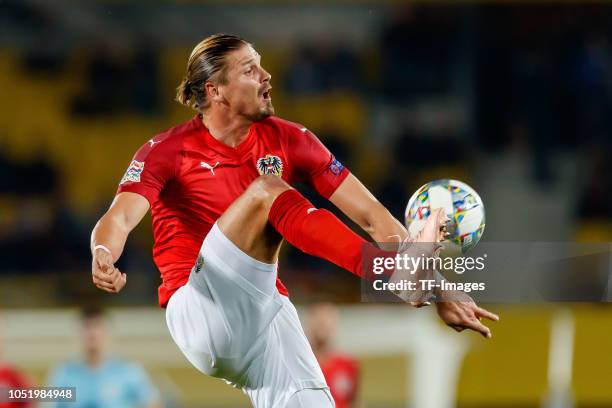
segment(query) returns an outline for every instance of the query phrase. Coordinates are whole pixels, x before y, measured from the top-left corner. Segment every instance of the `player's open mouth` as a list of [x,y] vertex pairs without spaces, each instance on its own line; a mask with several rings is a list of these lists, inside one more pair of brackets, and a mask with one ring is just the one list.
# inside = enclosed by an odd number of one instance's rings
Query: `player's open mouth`
[[269,89],[262,94],[262,98],[265,100],[270,100],[271,98],[271,89]]

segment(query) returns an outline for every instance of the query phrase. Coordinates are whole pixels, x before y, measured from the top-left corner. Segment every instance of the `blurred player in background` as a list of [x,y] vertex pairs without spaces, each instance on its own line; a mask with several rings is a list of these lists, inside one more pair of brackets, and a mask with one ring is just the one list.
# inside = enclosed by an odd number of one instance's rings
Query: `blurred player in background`
[[161,408],[159,395],[141,366],[108,356],[108,350],[110,331],[108,318],[102,309],[92,307],[83,310],[81,317],[81,338],[83,350],[83,357],[61,364],[52,371],[47,386],[62,387],[76,387],[76,402],[60,402],[50,405],[59,408]]
[[[188,60],[186,74],[177,91],[177,100],[198,112],[193,118],[151,138],[136,153],[123,178],[111,207],[95,226],[91,238],[93,283],[101,290],[118,293],[126,284],[127,276],[114,266],[121,254],[129,234],[151,207],[154,238],[153,256],[162,276],[159,297],[160,306],[166,307],[166,319],[172,337],[189,361],[202,372],[223,379],[240,388],[248,395],[255,407],[333,407],[333,400],[284,286],[277,276],[278,255],[283,238],[306,253],[326,259],[363,278],[361,250],[367,243],[328,211],[316,208],[290,185],[302,180],[334,204],[380,243],[395,237],[403,241],[409,238],[407,231],[323,145],[306,127],[275,117],[271,97],[271,76],[261,65],[261,58],[250,43],[236,36],[220,34],[206,38],[194,48]],[[490,330],[479,321],[481,317],[496,319],[494,315],[469,302],[438,303],[438,312],[444,321],[458,329],[471,328],[490,338]],[[443,212],[434,209],[417,241],[429,243],[432,255],[446,217]]]
[[[6,362],[3,361],[3,338],[4,322],[0,314],[0,388],[13,388],[13,389],[29,387],[33,385],[27,377],[17,369]],[[35,405],[30,402],[6,402],[0,401],[0,408],[21,408],[32,407]]]
[[338,323],[338,311],[333,305],[326,303],[318,303],[309,307],[307,333],[310,343],[335,402],[337,408],[355,408],[359,389],[359,365],[357,360],[351,356],[337,351],[334,347],[333,341],[336,335]]

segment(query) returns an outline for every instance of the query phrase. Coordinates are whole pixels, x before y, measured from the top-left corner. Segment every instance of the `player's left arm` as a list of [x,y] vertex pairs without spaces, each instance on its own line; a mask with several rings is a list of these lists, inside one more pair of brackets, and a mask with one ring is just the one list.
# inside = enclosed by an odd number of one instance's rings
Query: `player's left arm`
[[[409,237],[408,231],[373,195],[354,175],[349,174],[328,199],[373,238],[377,242],[394,242],[399,238],[402,242]],[[453,291],[438,291],[436,294],[438,298],[436,305],[439,316],[446,324],[458,331],[468,328],[478,332],[487,338],[491,338],[491,330],[480,322],[481,317],[495,321],[499,319],[497,315],[477,306],[470,296],[463,292]]]
[[[369,234],[377,242],[395,242],[399,239],[403,242],[409,235],[406,229],[368,190],[362,183],[343,166],[335,158],[313,133],[300,125],[297,130],[289,131],[285,140],[287,150],[301,181],[305,181],[321,195],[327,198],[345,214]],[[479,332],[486,337],[492,336],[490,330],[480,322],[480,317],[498,321],[497,316],[477,306],[469,296],[463,292],[444,291],[437,293],[437,312],[444,322],[458,331],[468,328]],[[427,242],[433,242],[439,232],[437,228],[439,219],[429,225],[433,230],[428,231],[430,238]]]
[[353,174],[349,174],[328,199],[373,238],[374,242],[393,242],[399,239],[403,242],[409,237],[408,232],[404,226],[396,219],[389,212]]

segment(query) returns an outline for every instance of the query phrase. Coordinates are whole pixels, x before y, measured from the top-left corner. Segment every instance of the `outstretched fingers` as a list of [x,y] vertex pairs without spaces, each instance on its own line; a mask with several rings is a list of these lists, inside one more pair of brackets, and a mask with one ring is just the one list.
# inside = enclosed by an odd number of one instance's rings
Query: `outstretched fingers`
[[499,321],[499,316],[493,313],[488,311],[484,308],[476,307],[474,311],[474,314],[479,318],[484,318],[488,319],[492,321]]
[[492,337],[492,335],[491,331],[488,327],[481,323],[479,319],[475,317],[471,317],[473,318],[469,318],[463,323],[464,327],[468,328],[477,332],[478,332],[488,339]]
[[442,304],[448,306],[437,310],[442,311],[441,316],[448,326],[459,332],[463,331],[465,329],[469,329],[479,333],[488,339],[492,337],[492,333],[490,328],[484,325],[481,321],[482,318],[486,318],[494,321],[500,320],[498,316],[484,309],[479,307],[474,302],[451,302],[451,303]]

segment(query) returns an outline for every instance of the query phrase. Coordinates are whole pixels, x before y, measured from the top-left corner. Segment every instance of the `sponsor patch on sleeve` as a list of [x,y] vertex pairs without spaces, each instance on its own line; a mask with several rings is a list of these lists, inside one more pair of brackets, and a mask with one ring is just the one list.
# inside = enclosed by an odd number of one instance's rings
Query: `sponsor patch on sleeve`
[[123,184],[127,182],[140,182],[140,176],[144,168],[144,162],[140,162],[135,160],[133,160],[130,164],[126,172],[121,180],[120,184]]
[[329,168],[330,172],[335,176],[337,176],[341,173],[344,168],[344,167],[338,160],[334,158],[334,160],[330,163]]

